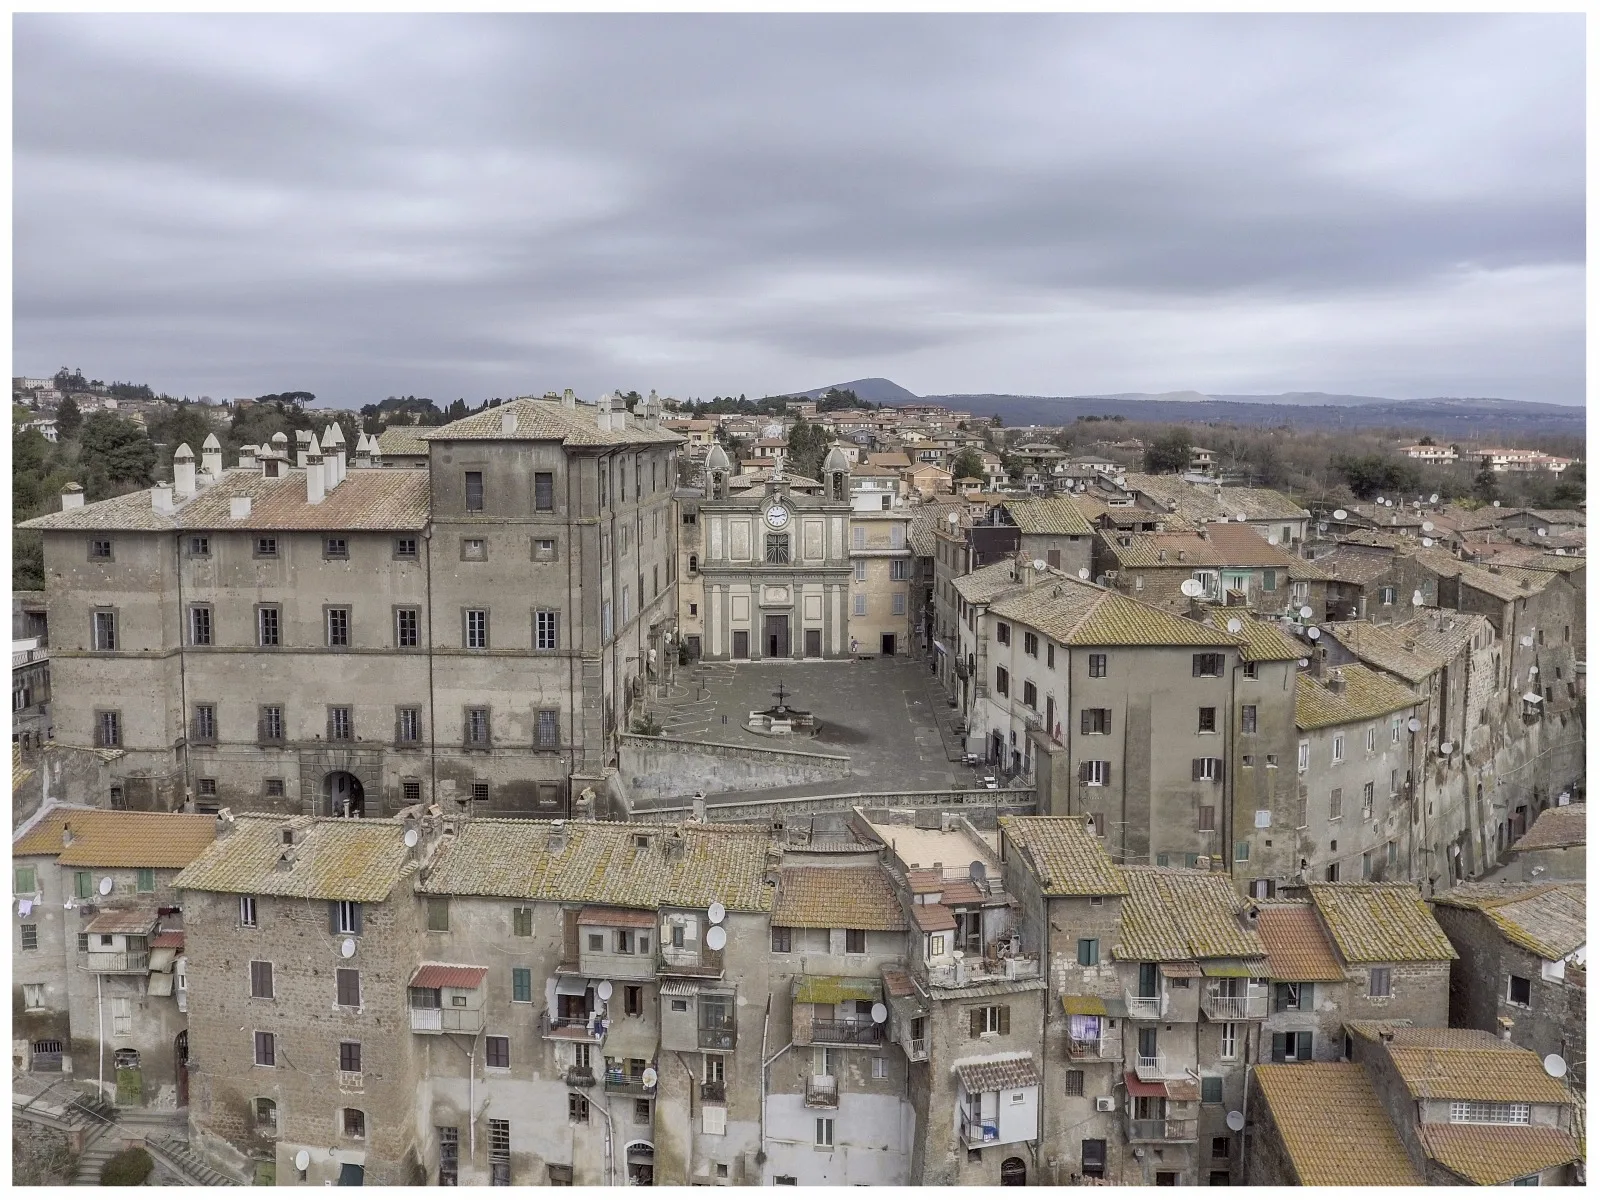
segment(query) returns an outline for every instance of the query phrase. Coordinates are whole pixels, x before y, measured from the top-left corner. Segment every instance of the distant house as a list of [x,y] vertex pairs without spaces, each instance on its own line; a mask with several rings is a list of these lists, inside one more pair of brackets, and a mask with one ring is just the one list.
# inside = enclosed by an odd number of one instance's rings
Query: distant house
[[1423,444],[1403,446],[1401,451],[1406,457],[1426,463],[1437,465],[1447,465],[1457,461],[1458,455],[1453,447]]

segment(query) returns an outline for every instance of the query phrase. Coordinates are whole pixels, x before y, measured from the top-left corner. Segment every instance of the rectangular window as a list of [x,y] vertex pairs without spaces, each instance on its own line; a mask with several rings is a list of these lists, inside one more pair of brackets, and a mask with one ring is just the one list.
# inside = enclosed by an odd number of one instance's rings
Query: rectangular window
[[1220,1030],[1219,1057],[1224,1060],[1237,1060],[1239,1043],[1237,1022],[1223,1022]]
[[830,1118],[815,1118],[815,1145],[820,1148],[832,1148],[834,1144],[834,1121]]
[[1198,709],[1197,732],[1204,733],[1213,733],[1217,732],[1216,708],[1211,706],[1205,706]]
[[1372,967],[1369,972],[1369,987],[1368,996],[1372,998],[1382,998],[1391,996],[1391,986],[1390,967]]
[[1047,643],[1046,647],[1047,663],[1047,668],[1054,669],[1055,665],[1055,652],[1056,646],[1052,643]]
[[280,743],[284,741],[284,723],[282,707],[277,705],[263,705],[258,710],[258,738],[263,743]]
[[1212,1075],[1201,1075],[1201,1103],[1206,1104],[1220,1104],[1224,1103],[1223,1092],[1223,1077]]
[[1223,761],[1219,758],[1197,758],[1192,760],[1192,781],[1203,781],[1220,782],[1223,775]]
[[418,558],[418,545],[416,537],[401,537],[395,539],[393,554],[394,558],[404,560],[414,560]]
[[349,1072],[360,1072],[362,1068],[361,1042],[341,1041],[339,1045],[339,1070]]
[[533,910],[529,907],[514,907],[512,911],[513,917],[513,936],[526,937],[531,937],[533,932]]
[[329,536],[325,538],[324,558],[329,559],[348,559],[348,540],[344,537]]
[[891,615],[900,616],[906,615],[907,607],[907,598],[905,593],[901,592],[896,592],[891,597]]
[[156,889],[154,868],[136,868],[136,893],[153,893]]
[[487,541],[483,538],[463,538],[461,542],[461,560],[466,561],[487,561]]
[[569,1093],[569,1120],[575,1123],[589,1123],[589,1102],[585,1096],[575,1093]]
[[1065,1094],[1070,1097],[1083,1097],[1085,1093],[1085,1073],[1081,1070],[1066,1070],[1065,1075]]
[[487,1036],[485,1040],[485,1065],[489,1067],[510,1068],[509,1036]]
[[510,1145],[509,1122],[505,1120],[490,1119],[488,1123],[489,1141],[489,1159],[491,1167],[491,1186],[510,1186]]
[[255,539],[254,556],[260,558],[278,558],[277,538],[272,536],[262,536]]
[[1098,966],[1098,939],[1077,939],[1077,961],[1080,966]]
[[1110,733],[1111,721],[1111,710],[1105,708],[1081,709],[1080,718],[1080,733],[1086,735],[1104,735]]
[[890,561],[890,579],[896,581],[903,581],[910,578],[910,561],[905,559],[895,559]]
[[208,606],[197,605],[190,608],[190,644],[194,646],[212,646],[212,609]]
[[1214,832],[1216,827],[1215,818],[1215,805],[1199,805],[1197,809],[1197,832]]
[[556,538],[533,538],[532,543],[532,557],[534,561],[555,561],[558,557]]
[[242,927],[252,928],[257,927],[257,909],[256,898],[252,896],[241,896],[239,902],[240,916],[239,920]]
[[1247,680],[1259,680],[1259,663],[1252,661],[1242,663],[1242,677]]
[[202,777],[197,780],[197,794],[202,797],[215,797],[217,793],[216,779],[212,777]]
[[96,610],[92,617],[92,645],[96,651],[114,651],[118,648],[116,612],[108,610]]
[[791,928],[782,926],[772,926],[770,932],[770,948],[773,953],[790,953],[792,942]]
[[413,744],[421,741],[421,727],[422,711],[420,707],[403,707],[397,710],[397,743]]
[[365,1116],[361,1109],[350,1108],[342,1109],[343,1117],[343,1132],[346,1137],[355,1138],[365,1138]]
[[333,920],[332,932],[338,935],[349,934],[360,935],[362,931],[362,907],[360,902],[341,900],[332,902],[331,913]]
[[194,740],[199,743],[214,743],[217,738],[215,706],[210,704],[196,704],[193,711],[192,732]]
[[555,650],[559,648],[559,612],[555,610],[536,610],[534,617],[534,648],[538,650]]
[[421,800],[421,780],[416,778],[402,778],[401,783],[403,800]]
[[1375,799],[1375,785],[1372,781],[1363,785],[1363,802],[1362,815],[1364,819],[1369,819],[1374,815]]
[[1511,975],[1508,976],[1507,999],[1509,1003],[1523,1007],[1531,1007],[1531,979]]
[[1240,732],[1244,734],[1253,734],[1257,732],[1257,705],[1242,705],[1240,712]]
[[264,794],[269,797],[284,797],[286,793],[285,780],[281,778],[266,778],[264,782]]
[[484,496],[483,475],[482,471],[465,471],[464,476],[465,511],[482,511],[484,507]]
[[535,510],[540,511],[554,511],[553,490],[553,472],[536,472],[534,478],[534,488]]
[[78,871],[74,873],[75,896],[79,899],[89,899],[95,895],[95,887],[92,873],[87,871]]
[[438,1186],[458,1186],[459,1154],[459,1127],[437,1127],[440,1154]]
[[466,609],[463,615],[463,647],[471,649],[486,649],[489,643],[489,611],[485,609]]
[[487,805],[489,798],[489,782],[477,781],[472,784],[472,802],[480,811]]
[[430,932],[448,932],[450,928],[449,915],[449,897],[427,897],[426,904],[426,929]]
[[1192,676],[1197,677],[1221,677],[1224,667],[1224,655],[1219,653],[1193,654],[1192,665]]
[[1038,658],[1039,640],[1035,633],[1025,631],[1023,640],[1024,652],[1030,656]]
[[997,622],[996,627],[996,643],[1003,645],[1009,645],[1011,641],[1010,632],[1010,625],[1005,622]]
[[398,648],[414,648],[419,645],[420,619],[420,608],[397,608],[395,612],[395,643]]
[[1250,843],[1247,841],[1240,841],[1235,843],[1235,853],[1234,857],[1237,862],[1247,862],[1250,857]]
[[538,710],[536,721],[536,745],[545,748],[554,748],[560,746],[559,711],[554,709]]
[[1105,678],[1107,674],[1107,655],[1102,653],[1096,654],[1092,653],[1088,655],[1088,677],[1093,678]]
[[97,561],[113,561],[113,545],[111,540],[107,539],[96,538],[89,541],[89,559]]
[[1342,788],[1333,788],[1330,793],[1328,814],[1329,820],[1337,820],[1342,818]]
[[489,708],[483,707],[473,707],[465,710],[465,741],[468,746],[486,746],[490,744]]
[[[38,949],[37,924],[22,924],[20,928],[20,941],[21,949],[25,951],[34,951]],[[36,1004],[28,1007],[38,1007]]]
[[1509,1103],[1452,1101],[1450,1107],[1450,1123],[1529,1125],[1531,1116],[1531,1105],[1524,1103]]
[[265,605],[257,608],[258,644],[263,647],[272,647],[280,645],[280,611],[278,607]]
[[866,931],[858,929],[845,929],[845,952],[859,954],[866,952]]
[[1080,762],[1079,773],[1079,782],[1088,786],[1107,786],[1109,782],[1110,764],[1109,760],[1085,760]]
[[1036,685],[1031,681],[1024,681],[1022,699],[1025,706],[1033,709],[1037,709],[1038,705]]
[[192,557],[208,557],[210,553],[209,546],[209,538],[205,536],[194,536],[189,539],[189,552]]
[[331,648],[350,646],[350,622],[351,614],[348,608],[339,607],[326,609],[326,645]]
[[1009,673],[1004,667],[996,667],[996,682],[995,689],[997,694],[1001,696],[1009,696]]
[[765,556],[765,562],[770,565],[783,565],[790,563],[790,550],[789,535],[781,533],[768,533],[766,537]]
[[[639,1017],[643,1015],[643,987],[638,985],[626,985],[624,989],[624,1012],[627,1017]],[[641,952],[645,952],[647,939],[641,938],[640,946]]]
[[1344,735],[1334,735],[1332,747],[1332,764],[1338,764],[1345,760],[1345,746]]
[[254,1065],[271,1067],[275,1065],[275,1037],[271,1032],[259,1032],[254,1033]]
[[339,967],[336,971],[336,1003],[342,1007],[361,1007],[360,974],[358,970]]
[[853,615],[859,617],[864,617],[867,613],[867,598],[864,594],[856,593],[853,597]]
[[330,706],[327,710],[327,736],[330,741],[353,741],[353,728],[352,709],[348,706]]
[[114,711],[98,710],[95,715],[96,746],[104,748],[115,748],[121,746],[121,725],[120,712]]
[[1299,772],[1304,772],[1309,769],[1310,761],[1310,743],[1305,741],[1301,741],[1298,747],[1298,759],[1297,764]]

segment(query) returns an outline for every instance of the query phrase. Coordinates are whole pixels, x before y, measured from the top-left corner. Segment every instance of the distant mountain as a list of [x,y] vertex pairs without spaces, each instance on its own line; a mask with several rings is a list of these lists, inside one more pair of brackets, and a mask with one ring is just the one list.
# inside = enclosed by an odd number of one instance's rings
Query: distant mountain
[[816,400],[831,389],[853,390],[859,399],[869,402],[896,405],[914,403],[919,399],[916,394],[885,378],[872,377],[791,394]]

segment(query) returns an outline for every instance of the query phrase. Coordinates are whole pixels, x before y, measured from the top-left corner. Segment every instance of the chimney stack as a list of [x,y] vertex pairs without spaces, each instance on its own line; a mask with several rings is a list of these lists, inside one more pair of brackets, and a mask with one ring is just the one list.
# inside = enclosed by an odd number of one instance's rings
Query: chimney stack
[[567,846],[567,832],[566,823],[561,820],[557,820],[552,823],[546,846],[547,852],[551,854],[561,854]]
[[251,512],[252,498],[247,495],[230,497],[230,518],[234,520],[240,520],[248,518]]
[[186,443],[180,443],[173,455],[174,481],[174,490],[176,498],[180,501],[186,500],[194,495],[196,488],[196,472],[194,455]]
[[[297,430],[295,435],[296,441],[296,466],[303,469],[306,465],[310,442],[314,442],[314,435],[308,430]],[[275,443],[278,435],[274,435]]]
[[500,430],[503,435],[512,436],[517,432],[518,418],[516,411],[502,411],[500,418]]
[[173,489],[171,483],[165,481],[161,481],[152,487],[151,492],[152,507],[155,512],[164,513],[171,513],[174,507],[173,500]]
[[258,465],[256,454],[258,449],[254,446],[247,445],[240,448],[238,466],[242,469],[257,469]]
[[214,433],[209,433],[202,444],[201,461],[201,470],[211,476],[213,481],[221,477],[223,470],[223,459],[221,445]]
[[566,388],[562,395],[562,406],[569,409],[575,408],[576,400],[574,392],[572,388]]
[[309,449],[301,454],[304,463],[307,503],[314,506],[322,503],[326,493],[326,470],[324,458],[314,436],[310,436]]
[[82,507],[84,502],[83,486],[75,482],[68,482],[63,488],[61,494],[61,510],[65,511]]

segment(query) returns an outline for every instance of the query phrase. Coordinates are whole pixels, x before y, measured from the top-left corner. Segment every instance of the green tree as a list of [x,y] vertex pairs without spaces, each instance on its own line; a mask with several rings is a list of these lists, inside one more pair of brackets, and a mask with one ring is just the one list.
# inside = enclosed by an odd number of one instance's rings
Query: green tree
[[1574,508],[1584,504],[1586,497],[1586,475],[1584,462],[1576,462],[1569,465],[1561,474],[1552,492],[1551,503],[1555,507]]
[[82,414],[75,400],[70,396],[65,396],[58,406],[56,416],[58,435],[64,438],[76,438],[81,430],[83,423]]
[[1415,492],[1421,487],[1421,472],[1417,465],[1409,460],[1399,460],[1386,455],[1377,453],[1336,459],[1333,463],[1357,498],[1367,499],[1387,493]]
[[820,478],[822,461],[828,450],[828,435],[820,426],[800,419],[788,431],[785,469],[792,474],[813,478]]
[[1473,496],[1483,502],[1488,503],[1498,498],[1499,488],[1499,479],[1489,466],[1484,466],[1474,478],[1473,487]]
[[971,447],[964,447],[953,457],[950,468],[953,480],[967,478],[983,479],[983,465],[981,455]]
[[1187,469],[1190,460],[1192,444],[1188,430],[1179,427],[1166,430],[1148,443],[1144,453],[1144,470],[1150,474],[1179,473]]
[[154,482],[155,450],[144,430],[132,422],[103,411],[91,415],[84,423],[81,441],[85,471],[84,486],[87,500],[93,501],[149,485]]
[[994,413],[989,422],[990,426],[996,428],[1002,428],[1004,423],[1000,414]]
[[156,469],[160,478],[171,479],[172,456],[179,444],[186,444],[195,456],[198,465],[205,439],[216,431],[199,407],[191,404],[180,404],[149,420],[148,429],[149,440],[156,448]]

